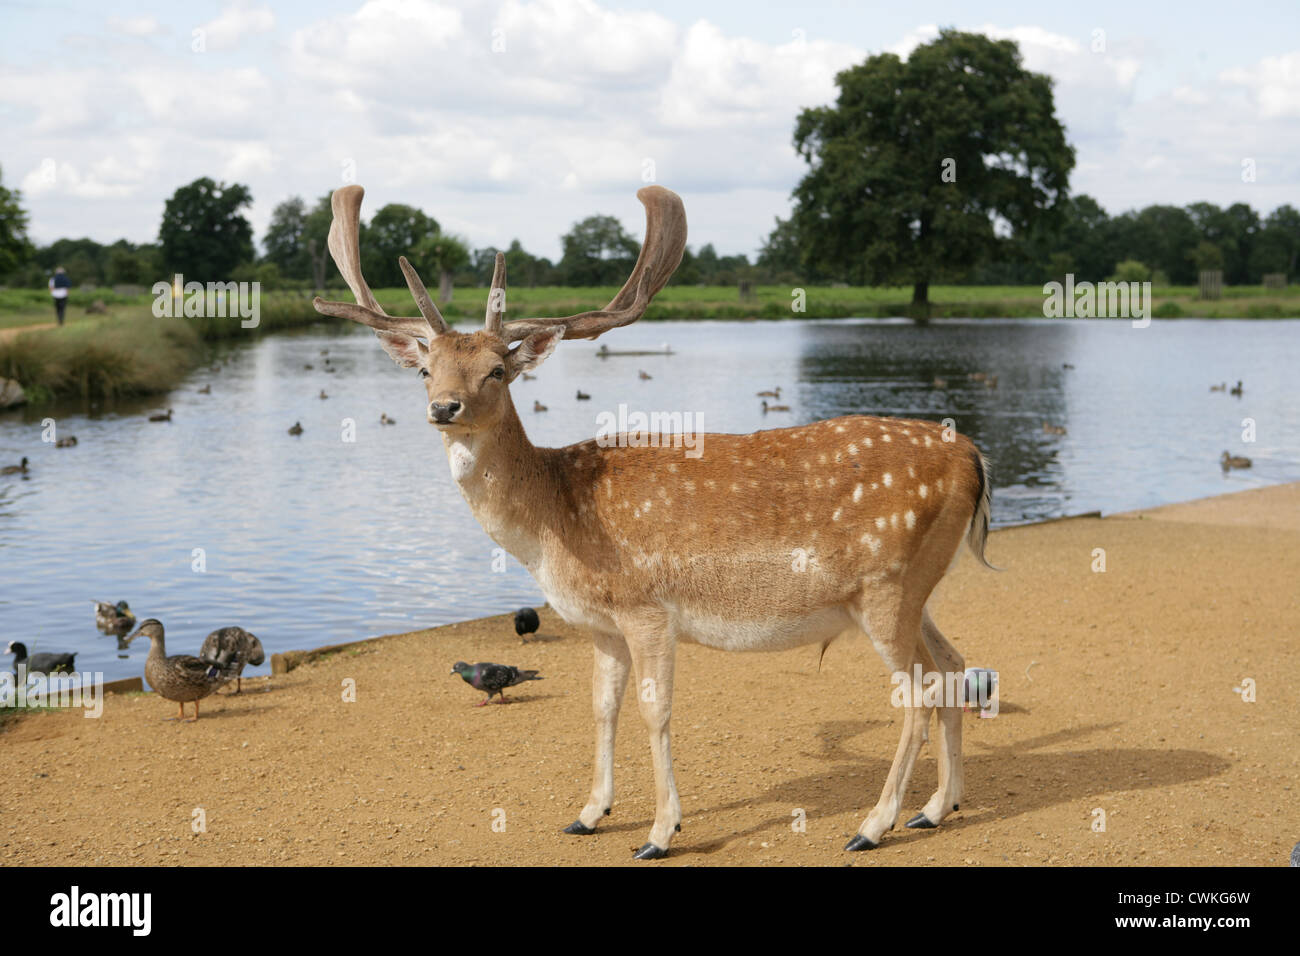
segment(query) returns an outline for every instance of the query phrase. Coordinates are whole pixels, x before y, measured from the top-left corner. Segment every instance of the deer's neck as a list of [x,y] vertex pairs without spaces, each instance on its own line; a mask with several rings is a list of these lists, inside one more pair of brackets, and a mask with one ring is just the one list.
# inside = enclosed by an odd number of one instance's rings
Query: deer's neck
[[443,437],[453,478],[480,524],[492,538],[531,570],[541,562],[539,513],[543,502],[554,500],[553,477],[542,452],[528,440],[513,404],[507,395],[505,411],[500,421],[492,428],[468,434],[443,433]]

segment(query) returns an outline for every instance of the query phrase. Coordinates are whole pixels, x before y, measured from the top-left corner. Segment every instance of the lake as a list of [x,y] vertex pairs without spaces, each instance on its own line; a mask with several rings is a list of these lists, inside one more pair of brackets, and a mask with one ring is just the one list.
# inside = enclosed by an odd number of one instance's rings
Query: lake
[[[0,414],[0,465],[31,458],[29,477],[0,476],[0,643],[22,639],[32,651],[78,651],[77,667],[113,679],[141,674],[147,641],[126,648],[95,630],[91,600],[127,600],[139,618],[158,617],[167,627],[168,653],[195,653],[206,633],[236,623],[258,634],[269,653],[301,649],[497,613],[544,601],[530,577],[512,558],[496,571],[493,550],[452,481],[440,438],[424,419],[425,391],[414,372],[395,367],[366,328],[322,326],[224,347],[175,393],[145,401],[58,404]],[[534,443],[555,446],[594,437],[599,413],[629,410],[692,412],[707,431],[744,432],[854,413],[953,420],[992,460],[994,524],[1002,526],[1097,510],[1108,513],[1300,479],[1300,418],[1293,379],[1300,362],[1299,321],[1153,321],[1148,328],[1100,320],[850,321],[642,323],[607,334],[600,342],[564,342],[533,380],[513,384],[514,401]],[[78,446],[62,450],[42,441],[42,418],[55,417],[58,437],[76,435]],[[597,349],[655,349],[668,342],[675,355],[600,358]],[[755,392],[776,386],[790,411],[764,414]],[[1217,461],[1224,450],[1253,459],[1253,469],[1224,474]],[[1209,391],[1210,384],[1244,382],[1243,397]],[[341,440],[344,418],[356,420],[355,442]],[[996,390],[967,377],[980,372],[998,376]],[[147,415],[171,407],[172,423],[150,423]],[[1243,442],[1243,419],[1255,421],[1255,442]],[[1066,435],[1045,434],[1043,422],[1066,428]],[[550,411],[531,411],[536,398]],[[286,432],[298,420],[302,436]]]

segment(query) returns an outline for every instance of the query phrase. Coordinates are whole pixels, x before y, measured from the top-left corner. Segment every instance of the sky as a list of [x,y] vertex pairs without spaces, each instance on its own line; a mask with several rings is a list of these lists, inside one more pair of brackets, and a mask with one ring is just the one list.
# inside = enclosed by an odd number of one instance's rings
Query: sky
[[[155,241],[164,202],[176,188],[201,176],[249,185],[256,201],[247,213],[259,242],[276,204],[293,194],[312,200],[349,181],[367,187],[363,216],[392,201],[418,206],[476,247],[520,241],[532,252],[558,259],[561,234],[588,214],[614,214],[638,237],[644,226],[635,191],[650,180],[682,194],[694,248],[710,241],[721,254],[755,254],[806,168],[791,144],[798,110],[835,101],[835,73],[881,51],[905,54],[949,26],[1018,40],[1026,66],[1054,78],[1057,111],[1078,154],[1070,191],[1092,195],[1112,214],[1154,203],[1245,202],[1264,214],[1282,203],[1300,204],[1300,2],[1020,3],[711,2],[691,0],[325,0],[276,3],[218,0],[181,3],[0,0],[0,168],[5,186],[21,188],[33,240],[43,245],[59,237]],[[1242,181],[1247,160],[1255,180]]]

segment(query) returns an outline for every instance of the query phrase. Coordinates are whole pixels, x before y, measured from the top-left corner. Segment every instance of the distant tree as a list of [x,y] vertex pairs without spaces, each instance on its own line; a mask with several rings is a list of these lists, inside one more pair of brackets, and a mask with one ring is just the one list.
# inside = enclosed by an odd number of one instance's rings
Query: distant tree
[[702,276],[694,254],[689,246],[684,249],[681,261],[669,280],[670,285],[682,286],[702,284]]
[[561,282],[571,286],[619,285],[626,279],[637,256],[639,249],[638,242],[625,232],[617,218],[603,215],[595,215],[578,222],[562,238],[563,255],[558,266]]
[[1116,265],[1115,272],[1112,276],[1108,277],[1108,281],[1117,282],[1143,282],[1151,279],[1151,269],[1141,262],[1129,259],[1121,261]]
[[318,199],[306,217],[301,237],[302,246],[307,255],[314,289],[318,291],[323,290],[328,282],[339,274],[328,252],[327,241],[332,218],[331,194],[327,193]]
[[1257,235],[1252,252],[1250,270],[1253,277],[1262,280],[1263,274],[1282,273],[1293,279],[1300,271],[1300,211],[1290,205],[1284,205],[1277,208],[1264,219]]
[[777,217],[773,228],[760,250],[757,263],[767,274],[775,276],[780,274],[803,275],[809,278],[818,278],[800,259],[800,243],[792,220]]
[[1201,234],[1190,214],[1183,208],[1167,205],[1152,205],[1135,212],[1130,211],[1110,219],[1106,226],[1108,244],[1118,260],[1136,260],[1149,264],[1150,268],[1165,273],[1173,283],[1180,285],[1194,284],[1197,280],[1196,268],[1186,254],[1201,241]]
[[0,280],[15,273],[28,264],[34,253],[33,247],[27,236],[28,215],[21,205],[21,192],[3,187],[3,173],[0,169]]
[[308,217],[307,209],[302,198],[295,195],[278,204],[272,212],[270,223],[263,240],[264,252],[263,261],[276,264],[281,277],[309,278],[311,274],[311,260],[305,244],[305,233]]
[[405,280],[398,262],[399,257],[406,255],[409,259],[422,242],[439,234],[440,228],[438,222],[417,208],[403,204],[388,204],[378,210],[368,224],[362,226],[360,240],[363,272],[372,288],[391,287],[405,287]]
[[470,265],[472,256],[467,243],[458,237],[447,234],[438,233],[424,238],[406,255],[419,272],[436,274],[439,279],[439,300],[444,303],[452,301],[454,274]]
[[969,268],[1000,249],[998,221],[1004,233],[1026,232],[1041,218],[1051,216],[1065,196],[1075,154],[1056,115],[1050,78],[1024,70],[1016,43],[945,29],[934,42],[917,47],[905,62],[893,54],[880,54],[836,75],[839,94],[836,105],[803,110],[798,119],[793,141],[810,168],[795,190],[793,219],[803,265],[818,264],[853,282],[912,283],[914,304],[927,308],[929,282]]
[[184,274],[189,281],[222,281],[239,265],[250,262],[253,257],[252,227],[240,211],[252,203],[251,193],[245,185],[219,183],[204,177],[178,189],[166,203],[159,235],[165,268]]
[[1188,255],[1198,272],[1214,270],[1222,270],[1224,266],[1224,255],[1221,249],[1214,243],[1202,240],[1193,250],[1189,251]]
[[120,240],[108,248],[104,272],[105,283],[111,286],[152,284],[158,277],[153,271],[150,257],[125,240]]

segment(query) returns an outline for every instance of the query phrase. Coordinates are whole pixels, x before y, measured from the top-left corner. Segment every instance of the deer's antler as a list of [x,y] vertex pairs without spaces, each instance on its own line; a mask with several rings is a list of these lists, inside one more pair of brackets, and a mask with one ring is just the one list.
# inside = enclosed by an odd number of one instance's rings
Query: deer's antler
[[[524,318],[503,324],[501,311],[494,312],[493,296],[490,291],[486,328],[498,334],[508,343],[522,339],[533,333],[557,326],[565,327],[564,339],[594,339],[608,330],[630,324],[640,319],[654,295],[663,288],[680,262],[686,245],[687,229],[684,207],[678,195],[662,186],[655,185],[642,188],[636,195],[646,209],[646,232],[638,258],[630,277],[605,309],[556,318]],[[498,253],[492,291],[506,287],[504,257]]]
[[356,300],[356,304],[325,300],[317,296],[312,303],[318,312],[359,322],[381,332],[429,338],[446,332],[449,328],[414,269],[403,256],[399,262],[411,292],[420,310],[422,318],[388,316],[380,307],[365,281],[360,264],[359,235],[360,208],[365,189],[358,185],[349,185],[334,191],[331,198],[333,216],[327,242],[331,256]]

